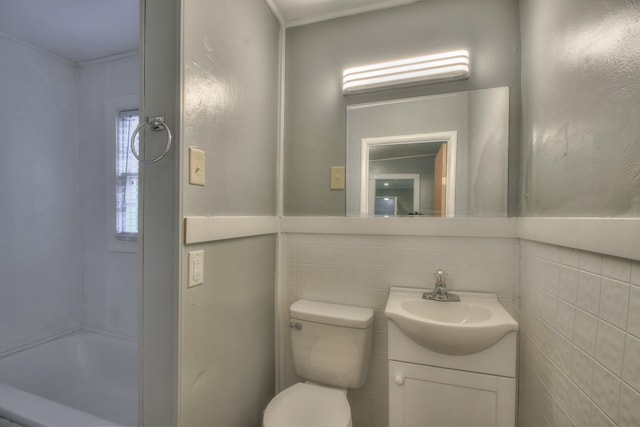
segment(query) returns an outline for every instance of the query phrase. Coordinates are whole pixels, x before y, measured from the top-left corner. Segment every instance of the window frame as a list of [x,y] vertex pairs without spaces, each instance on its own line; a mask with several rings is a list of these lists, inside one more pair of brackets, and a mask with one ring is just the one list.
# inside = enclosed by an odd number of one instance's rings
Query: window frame
[[[106,232],[107,250],[113,252],[138,253],[138,238],[140,227],[138,225],[138,234],[124,234],[118,235],[116,228],[117,207],[116,198],[117,172],[116,166],[117,144],[118,143],[117,136],[118,124],[121,112],[131,110],[139,110],[139,100],[138,95],[124,95],[111,98],[107,100],[106,111],[106,142],[105,146],[106,168],[106,191],[107,221]],[[140,186],[140,175],[138,175],[138,182]],[[140,209],[138,209],[138,219],[140,216]]]

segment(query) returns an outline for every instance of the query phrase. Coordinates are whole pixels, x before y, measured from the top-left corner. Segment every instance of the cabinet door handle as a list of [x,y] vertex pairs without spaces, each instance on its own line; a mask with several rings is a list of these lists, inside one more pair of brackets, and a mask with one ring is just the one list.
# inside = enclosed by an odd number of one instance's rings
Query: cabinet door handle
[[398,385],[403,385],[404,383],[404,377],[397,375],[396,377],[395,375],[394,382]]

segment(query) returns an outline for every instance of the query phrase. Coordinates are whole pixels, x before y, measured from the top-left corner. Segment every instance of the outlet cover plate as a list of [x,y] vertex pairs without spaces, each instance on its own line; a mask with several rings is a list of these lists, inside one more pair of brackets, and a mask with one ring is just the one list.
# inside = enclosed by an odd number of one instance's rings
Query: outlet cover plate
[[331,190],[345,190],[345,166],[336,166],[331,168],[330,185]]
[[205,186],[205,166],[206,160],[204,151],[193,147],[189,147],[189,184],[196,185]]
[[190,251],[188,254],[188,287],[199,285],[204,283],[204,253],[203,249],[198,251]]

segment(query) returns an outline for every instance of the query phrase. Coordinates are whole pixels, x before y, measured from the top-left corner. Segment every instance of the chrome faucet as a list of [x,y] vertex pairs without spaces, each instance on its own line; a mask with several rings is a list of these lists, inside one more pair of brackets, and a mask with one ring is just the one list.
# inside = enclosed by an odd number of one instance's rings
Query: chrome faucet
[[460,297],[457,295],[448,292],[446,285],[446,272],[443,270],[438,270],[434,273],[435,279],[435,287],[434,291],[430,292],[425,292],[423,295],[423,299],[445,302],[456,302],[460,301]]

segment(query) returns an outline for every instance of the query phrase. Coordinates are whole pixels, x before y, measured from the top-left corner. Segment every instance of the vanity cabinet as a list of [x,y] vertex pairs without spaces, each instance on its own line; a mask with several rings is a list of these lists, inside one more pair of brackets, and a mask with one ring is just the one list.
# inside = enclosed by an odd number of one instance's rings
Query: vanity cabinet
[[515,379],[490,375],[434,367],[403,362],[389,361],[390,382],[389,396],[390,402],[390,426],[396,427],[457,426],[513,426],[515,410]]
[[389,341],[389,423],[390,427],[423,427],[436,426],[440,427],[479,426],[514,427],[516,410],[516,377],[515,373],[516,345],[516,332],[509,333],[491,347],[478,353],[463,355],[448,355],[434,352],[417,344],[405,335],[392,321],[388,321]]

